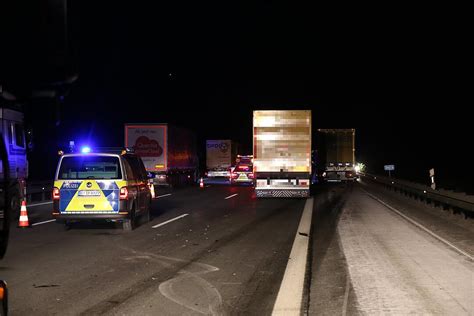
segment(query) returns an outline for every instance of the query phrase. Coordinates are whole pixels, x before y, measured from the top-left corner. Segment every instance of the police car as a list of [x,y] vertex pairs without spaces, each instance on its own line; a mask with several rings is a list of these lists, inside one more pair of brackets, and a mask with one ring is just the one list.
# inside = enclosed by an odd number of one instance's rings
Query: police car
[[236,165],[231,171],[230,176],[230,180],[231,184],[254,184],[255,179],[253,169],[253,156],[244,156],[238,155],[236,161]]
[[63,154],[59,161],[55,177],[53,192],[53,216],[59,222],[68,225],[73,221],[102,219],[123,222],[123,230],[134,230],[136,220],[139,216],[147,222],[150,218],[150,210],[152,197],[145,168],[141,159],[136,155],[126,150],[119,153],[92,153],[88,150],[78,154]]

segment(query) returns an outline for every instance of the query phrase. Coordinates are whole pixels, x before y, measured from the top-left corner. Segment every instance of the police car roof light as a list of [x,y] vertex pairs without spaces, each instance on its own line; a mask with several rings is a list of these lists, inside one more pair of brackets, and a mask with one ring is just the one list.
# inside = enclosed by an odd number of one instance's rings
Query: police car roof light
[[91,148],[88,146],[83,146],[81,149],[81,153],[86,154],[90,153],[91,152]]

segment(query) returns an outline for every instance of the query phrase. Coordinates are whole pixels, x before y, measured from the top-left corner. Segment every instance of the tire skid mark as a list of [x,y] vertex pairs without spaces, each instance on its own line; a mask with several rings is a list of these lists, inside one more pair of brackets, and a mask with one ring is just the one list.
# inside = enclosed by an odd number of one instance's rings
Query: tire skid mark
[[[222,298],[217,288],[200,276],[209,273],[219,271],[217,267],[203,263],[197,262],[191,262],[187,260],[164,256],[151,253],[127,249],[124,249],[137,255],[125,257],[124,260],[152,260],[164,266],[171,267],[174,265],[169,262],[188,263],[185,267],[177,272],[173,278],[163,282],[159,286],[159,291],[163,296],[177,304],[198,313],[208,315],[220,315],[224,314],[223,303]],[[187,288],[196,287],[200,290],[199,292],[205,294],[207,302],[200,301],[197,305],[197,301],[182,294],[182,291],[174,290],[179,286]]]
[[[87,316],[106,313],[114,310],[141,292],[149,288],[153,287],[156,279],[160,279],[164,282],[169,279],[163,277],[159,271],[156,275],[152,275],[152,279],[142,280],[134,284],[135,285],[112,295],[111,298],[115,302],[107,301],[102,301],[84,310],[79,314]],[[154,257],[158,259],[163,258],[167,258],[168,263],[164,260],[157,260],[156,262],[169,269],[172,275],[178,274],[178,271],[186,269],[196,263],[195,259],[185,260],[174,258],[161,256],[146,252],[138,252],[134,249],[122,246],[118,246],[118,248],[126,252],[137,255]],[[213,248],[218,247],[222,247],[228,244],[228,243],[250,231],[259,224],[263,223],[272,218],[280,210],[284,210],[287,206],[286,202],[275,209],[274,211],[260,217],[254,221],[243,226],[241,228],[226,235],[220,239],[218,245],[214,245]],[[207,255],[210,249],[205,249],[196,255],[197,258]],[[123,258],[125,260],[138,260],[140,259],[131,257]],[[170,261],[175,261],[175,265],[168,262]]]

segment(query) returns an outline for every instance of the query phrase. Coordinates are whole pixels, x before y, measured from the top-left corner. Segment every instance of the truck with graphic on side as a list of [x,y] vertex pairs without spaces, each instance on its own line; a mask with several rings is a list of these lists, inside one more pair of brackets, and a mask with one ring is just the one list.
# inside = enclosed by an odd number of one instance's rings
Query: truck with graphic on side
[[125,124],[125,147],[133,149],[136,154],[141,157],[147,171],[152,180],[154,186],[172,186],[196,183],[198,176],[199,169],[196,148],[196,135],[190,130],[165,123],[150,124]]
[[238,150],[238,144],[231,140],[206,140],[206,176],[209,178],[225,178],[229,179],[231,175],[231,171],[230,170],[234,163],[236,159]]

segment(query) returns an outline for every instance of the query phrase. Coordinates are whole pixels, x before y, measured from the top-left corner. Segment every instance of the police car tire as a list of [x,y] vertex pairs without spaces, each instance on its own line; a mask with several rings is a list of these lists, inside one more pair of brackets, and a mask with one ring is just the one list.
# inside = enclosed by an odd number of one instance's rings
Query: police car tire
[[65,220],[63,224],[64,224],[64,230],[69,231],[72,227],[72,222]]
[[135,209],[133,208],[130,214],[130,218],[124,219],[122,223],[122,227],[124,231],[132,231],[135,227]]
[[148,223],[150,220],[150,211],[151,210],[147,209],[142,216],[142,223]]
[[140,223],[143,224],[150,222],[151,216],[150,217],[151,207],[151,199],[150,199],[147,206],[143,212],[143,213],[140,217]]
[[134,228],[134,221],[131,219],[124,219],[122,223],[123,230],[126,231],[132,231]]

